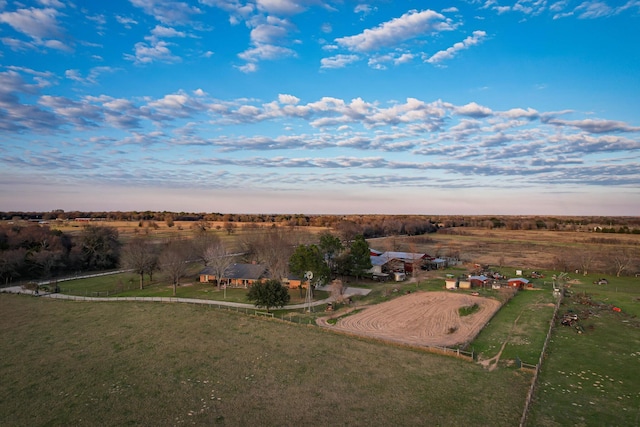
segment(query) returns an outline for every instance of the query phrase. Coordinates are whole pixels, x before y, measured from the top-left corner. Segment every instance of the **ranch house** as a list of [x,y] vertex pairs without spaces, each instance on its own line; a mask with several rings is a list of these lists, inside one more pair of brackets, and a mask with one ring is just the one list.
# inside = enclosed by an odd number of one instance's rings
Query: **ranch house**
[[[262,282],[267,280],[269,276],[266,266],[259,264],[240,264],[236,263],[226,269],[221,279],[221,285],[225,285],[231,287],[240,287],[247,288],[257,282]],[[211,267],[205,267],[199,274],[201,283],[216,283],[216,278],[215,273]]]

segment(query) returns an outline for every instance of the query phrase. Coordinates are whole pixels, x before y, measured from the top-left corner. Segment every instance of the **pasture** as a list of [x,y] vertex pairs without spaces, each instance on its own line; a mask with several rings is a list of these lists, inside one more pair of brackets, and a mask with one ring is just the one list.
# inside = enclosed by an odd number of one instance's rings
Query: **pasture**
[[82,303],[2,294],[0,298],[0,350],[4,356],[0,369],[0,424],[15,426],[74,425],[120,426],[125,425],[350,425],[359,426],[408,425],[465,425],[513,426],[518,423],[531,374],[513,370],[488,371],[475,364],[455,359],[328,333],[322,329],[189,305],[150,303]]
[[[560,317],[566,313],[576,314],[580,320],[577,325],[563,326],[558,319],[540,375],[539,382],[530,416],[530,425],[543,426],[572,425],[640,425],[640,384],[637,373],[640,368],[640,321],[637,316],[640,308],[640,279],[608,277],[610,285],[596,285],[592,283],[598,276],[591,275],[581,276],[571,282],[571,295],[565,298],[560,308]],[[614,307],[622,308],[620,312],[614,311]]]

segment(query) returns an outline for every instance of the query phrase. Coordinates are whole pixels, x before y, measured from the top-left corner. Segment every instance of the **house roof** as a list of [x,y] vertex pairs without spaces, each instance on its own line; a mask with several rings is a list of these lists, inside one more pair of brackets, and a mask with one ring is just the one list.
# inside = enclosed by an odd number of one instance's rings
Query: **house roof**
[[509,281],[507,282],[521,282],[526,284],[529,283],[529,280],[524,278],[512,278],[507,280]]
[[[267,276],[267,269],[265,265],[259,264],[240,264],[236,263],[226,268],[223,279],[240,279],[257,280]],[[207,267],[200,272],[201,276],[203,274],[215,275],[215,273],[211,267]]]
[[369,249],[370,251],[370,255],[373,256],[378,256],[382,254],[384,252],[380,251],[379,251],[371,248]]
[[478,275],[480,276],[471,276],[470,275],[469,280],[473,280],[484,281],[482,282],[489,280],[486,276],[482,275]]

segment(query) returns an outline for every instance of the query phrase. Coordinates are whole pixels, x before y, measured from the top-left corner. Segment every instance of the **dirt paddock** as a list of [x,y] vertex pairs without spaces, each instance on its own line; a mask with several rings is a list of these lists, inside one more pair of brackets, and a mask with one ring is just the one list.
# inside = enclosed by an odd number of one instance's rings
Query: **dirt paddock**
[[[364,308],[358,313],[340,318],[334,326],[322,321],[322,324],[330,328],[358,335],[419,346],[454,346],[471,340],[500,307],[501,303],[493,299],[450,292],[417,292],[402,296],[387,302]],[[478,304],[479,309],[472,314],[460,317],[459,308]]]

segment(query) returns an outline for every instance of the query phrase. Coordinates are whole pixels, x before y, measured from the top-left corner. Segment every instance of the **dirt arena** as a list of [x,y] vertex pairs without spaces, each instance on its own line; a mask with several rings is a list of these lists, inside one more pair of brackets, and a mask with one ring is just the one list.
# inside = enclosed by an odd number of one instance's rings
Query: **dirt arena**
[[[450,292],[416,292],[399,297],[391,301],[368,307],[357,313],[339,319],[335,325],[329,325],[323,322],[327,327],[359,335],[373,337],[385,340],[421,346],[454,346],[471,340],[501,306],[500,302],[493,299]],[[472,314],[460,317],[458,308],[479,304],[479,310]]]

